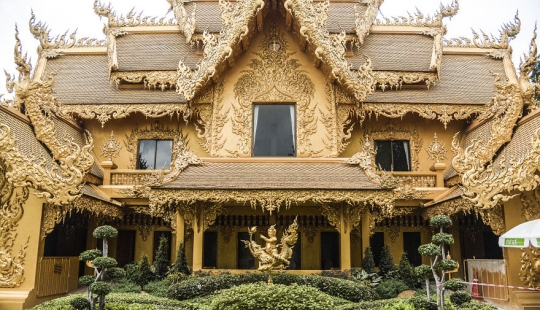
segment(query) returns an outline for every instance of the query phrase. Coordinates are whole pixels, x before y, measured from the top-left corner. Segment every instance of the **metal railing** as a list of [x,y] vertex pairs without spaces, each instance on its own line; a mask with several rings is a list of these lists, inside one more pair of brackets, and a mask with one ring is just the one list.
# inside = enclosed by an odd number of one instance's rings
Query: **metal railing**
[[496,285],[498,286],[480,285],[469,284],[468,289],[472,296],[476,295],[483,298],[502,300],[507,300],[509,296],[507,285],[507,277],[505,260],[481,259],[469,259],[464,261],[466,281],[471,283],[490,284]]
[[52,295],[67,293],[69,289],[69,285],[71,262],[71,257],[44,257],[40,259],[38,267],[38,276],[36,285],[37,291],[37,297],[51,296]]

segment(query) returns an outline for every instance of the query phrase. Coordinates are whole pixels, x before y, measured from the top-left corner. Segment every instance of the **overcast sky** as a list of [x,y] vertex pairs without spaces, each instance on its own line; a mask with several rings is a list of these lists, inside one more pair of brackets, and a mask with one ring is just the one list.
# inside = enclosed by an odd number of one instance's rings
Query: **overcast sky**
[[[11,73],[16,72],[13,60],[13,50],[15,42],[14,33],[15,24],[18,24],[23,50],[31,57],[34,67],[37,60],[36,52],[37,42],[29,32],[28,25],[32,8],[38,21],[42,21],[48,24],[52,37],[78,28],[77,38],[88,37],[104,39],[102,30],[105,19],[100,20],[93,10],[93,0],[0,0],[0,69],[4,69]],[[512,41],[514,66],[519,66],[519,58],[524,52],[528,52],[529,44],[533,34],[534,23],[540,18],[540,0],[459,0],[460,10],[450,21],[447,17],[444,21],[448,29],[447,38],[458,37],[465,37],[472,38],[471,28],[477,31],[481,30],[499,37],[499,30],[504,23],[513,22],[515,13],[519,9],[519,16],[522,22],[521,31],[516,39]],[[404,15],[408,12],[413,12],[418,8],[422,13],[432,15],[439,7],[440,3],[447,5],[452,0],[385,0],[379,10],[385,17]],[[140,0],[111,0],[112,5],[116,12],[125,15],[133,6],[138,12],[143,10],[143,16],[153,16],[164,17],[169,7],[167,0],[144,1]],[[6,94],[3,76],[0,82],[0,94]],[[172,13],[168,13],[167,17],[173,17]],[[539,38],[536,43],[540,45]]]

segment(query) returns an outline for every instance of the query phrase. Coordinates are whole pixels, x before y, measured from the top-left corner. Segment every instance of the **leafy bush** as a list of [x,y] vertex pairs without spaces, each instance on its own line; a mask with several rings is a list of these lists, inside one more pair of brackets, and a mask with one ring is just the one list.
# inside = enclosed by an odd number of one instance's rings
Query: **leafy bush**
[[428,302],[427,296],[418,294],[416,294],[410,299],[410,303],[414,304],[415,309],[436,310],[437,310],[437,307],[436,300],[432,299],[431,298]]
[[143,289],[145,285],[152,281],[154,279],[154,275],[152,271],[151,270],[147,255],[143,253],[141,257],[141,260],[138,265],[138,271],[134,273],[135,275],[135,280],[134,282],[136,283]]
[[414,305],[404,300],[400,300],[395,303],[391,305],[388,305],[380,309],[385,310],[415,310],[415,309]]
[[440,247],[432,243],[427,243],[429,244],[424,244],[419,247],[418,250],[419,253],[424,256],[432,256],[441,255],[442,252],[441,251]]
[[100,257],[102,256],[102,252],[98,249],[90,249],[92,250],[87,250],[83,252],[79,255],[79,260],[82,261],[93,261],[95,258]]
[[452,224],[451,218],[445,215],[436,215],[430,219],[430,226],[438,228],[446,228],[451,226]]
[[107,225],[103,225],[98,227],[93,231],[93,236],[98,239],[104,239],[113,238],[117,236],[118,234],[118,230],[111,226]]
[[445,289],[453,291],[457,291],[464,290],[467,286],[467,284],[461,283],[463,280],[459,278],[452,278],[445,282]]
[[81,310],[90,308],[90,304],[87,298],[79,296],[76,296],[78,297],[72,299],[69,304],[74,308],[78,310]]
[[438,269],[446,271],[457,269],[459,266],[459,264],[455,261],[451,259],[444,259],[437,263],[437,265]]
[[469,301],[471,302],[464,303],[459,306],[459,310],[496,310],[499,309],[495,306],[488,303],[478,301],[474,300]]
[[215,297],[210,306],[211,310],[230,309],[258,309],[262,310],[287,309],[296,309],[300,310],[305,309],[322,309],[320,310],[332,309],[334,305],[332,299],[327,295],[312,287],[294,284],[289,286],[279,284],[269,285],[265,283],[256,283],[254,284],[246,284],[234,287],[230,289],[220,291]]
[[126,277],[126,271],[123,269],[119,267],[112,267],[114,268],[109,268],[106,275],[109,279],[116,280],[122,279]]
[[450,295],[450,299],[453,304],[459,306],[463,304],[471,301],[472,299],[471,295],[467,292],[463,291],[457,291]]
[[[166,298],[161,298],[149,295],[145,295],[137,293],[112,293],[106,296],[107,309],[142,309],[150,309],[171,310],[184,309],[189,310],[198,308],[192,307],[187,303]],[[70,303],[74,298],[85,298],[85,295],[81,294],[75,294],[45,302],[32,308],[34,310],[69,310],[71,306]],[[126,304],[130,308],[121,308]]]
[[182,273],[187,275],[191,275],[191,271],[187,263],[187,261],[185,253],[185,247],[183,243],[180,243],[177,253],[177,258],[175,262],[172,265],[169,271],[169,273]]
[[[308,286],[316,288],[323,292],[333,296],[356,302],[363,300],[372,300],[378,298],[378,295],[368,286],[348,280],[312,275],[300,275],[280,273],[272,275],[274,284],[290,285],[294,283]],[[260,273],[247,273],[243,274],[229,274],[206,277],[202,277],[192,278],[170,286],[167,293],[168,297],[180,300],[185,300],[197,297],[207,296],[219,290],[231,288],[237,285],[267,281],[267,275]]]
[[111,268],[117,265],[117,261],[113,258],[109,257],[98,257],[93,260],[93,262],[94,266],[101,269],[104,268]]
[[362,267],[368,274],[375,273],[376,271],[375,267],[375,263],[374,259],[373,254],[370,247],[366,247],[364,251],[364,258],[362,262]]
[[99,296],[103,296],[109,294],[112,290],[111,285],[105,282],[98,281],[100,282],[95,282],[90,285],[88,289],[93,293],[94,293]]
[[389,245],[385,245],[382,250],[380,255],[379,268],[379,274],[384,277],[390,277],[395,269],[395,267],[392,256],[390,247]]
[[139,293],[142,291],[141,290],[140,286],[130,281],[124,280],[123,281],[115,282],[112,286],[112,292],[119,293]]
[[166,279],[172,283],[170,284],[173,284],[186,280],[190,278],[190,276],[181,272],[175,272],[173,273],[169,272]]
[[402,281],[411,289],[418,287],[418,281],[419,279],[414,272],[414,270],[408,259],[407,254],[406,252],[403,252],[401,256],[400,261],[397,267],[397,272],[398,278]]
[[369,310],[380,309],[390,305],[393,305],[400,302],[404,300],[405,299],[398,298],[395,298],[391,299],[383,299],[372,301],[363,301],[356,303],[342,305],[334,308],[336,310]]
[[88,286],[94,282],[95,278],[95,276],[91,275],[84,275],[86,276],[81,276],[78,281],[80,282],[78,283],[84,286]]
[[432,242],[437,245],[446,244],[444,245],[449,245],[454,243],[454,239],[452,235],[447,233],[441,232],[443,233],[436,233],[432,238]]
[[157,250],[155,254],[155,257],[153,265],[154,269],[154,277],[156,280],[160,280],[164,279],[168,271],[170,263],[169,259],[167,254],[168,242],[167,238],[162,234],[160,237],[159,245]]
[[385,299],[387,299],[397,297],[397,295],[403,291],[407,290],[410,288],[404,282],[398,279],[387,279],[380,283],[375,289],[375,291],[379,294],[380,298]]
[[159,281],[154,281],[149,283],[144,286],[144,290],[151,295],[157,296],[160,297],[167,297],[167,291],[171,284],[173,284],[170,280],[166,279]]

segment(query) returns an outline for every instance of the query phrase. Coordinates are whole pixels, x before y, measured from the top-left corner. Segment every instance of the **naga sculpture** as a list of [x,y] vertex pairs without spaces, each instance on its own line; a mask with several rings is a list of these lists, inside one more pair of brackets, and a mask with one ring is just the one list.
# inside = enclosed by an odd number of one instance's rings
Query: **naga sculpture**
[[[248,229],[250,240],[242,240],[253,256],[259,260],[259,266],[258,270],[264,272],[268,272],[269,276],[268,283],[272,285],[271,270],[284,270],[289,266],[290,262],[289,260],[292,256],[293,250],[292,250],[297,241],[298,237],[297,228],[298,230],[297,218],[293,222],[283,234],[281,240],[281,244],[278,246],[278,240],[276,236],[276,232],[275,225],[270,226],[268,230],[268,237],[261,235],[261,237],[266,243],[265,248],[258,244],[253,239],[253,234],[257,232],[257,227],[253,227]],[[280,251],[277,249],[281,247]]]

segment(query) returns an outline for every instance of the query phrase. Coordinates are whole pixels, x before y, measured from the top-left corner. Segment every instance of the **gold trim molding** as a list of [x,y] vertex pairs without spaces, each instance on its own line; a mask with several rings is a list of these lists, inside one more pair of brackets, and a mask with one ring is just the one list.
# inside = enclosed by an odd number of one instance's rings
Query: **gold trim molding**
[[176,71],[124,71],[120,72],[116,71],[117,72],[111,72],[110,79],[111,83],[115,83],[116,87],[118,88],[121,82],[132,83],[136,84],[139,83],[144,83],[144,88],[149,90],[158,88],[162,91],[176,87],[178,76]]
[[[124,27],[147,26],[157,26],[174,25],[173,19],[165,20],[165,17],[159,18],[158,17],[142,16],[142,12],[138,13],[133,10],[135,9],[130,10],[126,16],[121,15],[117,17],[110,4],[107,6],[103,5],[99,0],[94,0],[94,11],[98,16],[107,18],[108,22],[107,27]],[[172,5],[170,1],[168,2]]]

